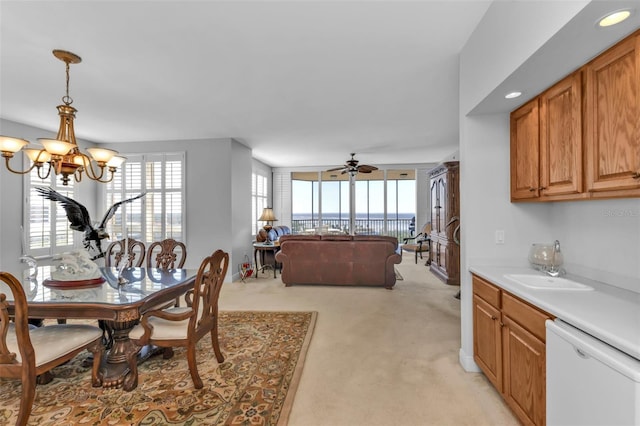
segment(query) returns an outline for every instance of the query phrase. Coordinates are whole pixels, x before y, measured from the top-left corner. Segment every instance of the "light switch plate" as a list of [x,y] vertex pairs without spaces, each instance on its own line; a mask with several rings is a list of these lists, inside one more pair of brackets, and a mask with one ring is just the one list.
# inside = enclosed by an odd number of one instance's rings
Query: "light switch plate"
[[505,231],[503,230],[496,230],[495,233],[495,244],[504,244],[505,242]]

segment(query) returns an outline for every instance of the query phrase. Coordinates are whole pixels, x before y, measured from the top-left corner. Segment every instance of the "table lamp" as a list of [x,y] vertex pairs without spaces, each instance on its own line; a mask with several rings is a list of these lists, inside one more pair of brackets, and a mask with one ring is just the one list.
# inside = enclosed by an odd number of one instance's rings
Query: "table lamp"
[[266,239],[265,244],[271,244],[269,236],[269,232],[272,228],[272,222],[279,220],[276,219],[272,208],[266,207],[263,211],[261,215],[258,219],[260,221],[264,221],[266,222],[263,227],[267,234],[267,238]]

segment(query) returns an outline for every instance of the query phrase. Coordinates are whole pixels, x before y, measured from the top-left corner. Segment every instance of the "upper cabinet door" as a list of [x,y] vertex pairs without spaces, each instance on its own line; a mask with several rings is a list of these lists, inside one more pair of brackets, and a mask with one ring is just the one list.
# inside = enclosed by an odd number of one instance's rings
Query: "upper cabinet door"
[[611,190],[629,190],[630,195],[637,194],[640,189],[640,36],[636,35],[625,40],[600,56],[586,66],[586,168],[587,190],[597,197],[600,192]]
[[540,96],[540,171],[541,195],[546,196],[583,193],[582,112],[582,100],[581,73],[577,72],[556,84]]
[[511,200],[533,199],[539,196],[540,183],[539,176],[539,116],[538,97],[526,104],[511,113],[510,120],[510,150]]

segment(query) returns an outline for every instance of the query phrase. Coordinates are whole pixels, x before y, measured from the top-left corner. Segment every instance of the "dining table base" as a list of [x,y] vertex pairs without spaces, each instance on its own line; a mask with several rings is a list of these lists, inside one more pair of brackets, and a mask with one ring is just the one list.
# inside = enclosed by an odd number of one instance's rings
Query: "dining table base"
[[128,321],[105,321],[106,326],[111,330],[112,345],[105,357],[102,368],[103,378],[103,387],[108,388],[117,388],[121,387],[126,391],[131,391],[137,387],[137,375],[131,373],[128,363],[129,355],[138,352],[139,348],[129,339],[129,332],[135,326],[137,319]]
[[133,391],[137,386],[138,382],[138,378],[136,374],[132,373],[128,361],[130,355],[136,354],[135,358],[138,364],[143,362],[152,356],[163,354],[165,358],[169,358],[173,355],[172,351],[151,345],[140,347],[134,344],[129,338],[129,332],[137,322],[137,320],[130,324],[124,323],[118,323],[111,321],[105,321],[107,327],[111,329],[112,341],[111,349],[107,352],[102,365],[103,381],[102,386],[106,388],[121,388],[126,391]]

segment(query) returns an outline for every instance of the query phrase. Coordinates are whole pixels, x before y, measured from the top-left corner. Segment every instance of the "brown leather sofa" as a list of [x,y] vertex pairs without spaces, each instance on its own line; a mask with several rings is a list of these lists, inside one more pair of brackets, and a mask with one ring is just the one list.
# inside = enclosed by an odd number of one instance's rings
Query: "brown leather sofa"
[[390,289],[395,285],[396,279],[394,264],[401,264],[401,257],[397,252],[398,243],[396,237],[361,235],[284,235],[279,238],[280,249],[276,255],[276,260],[282,264],[281,280],[288,286],[295,284],[361,285],[366,286],[381,286]]

